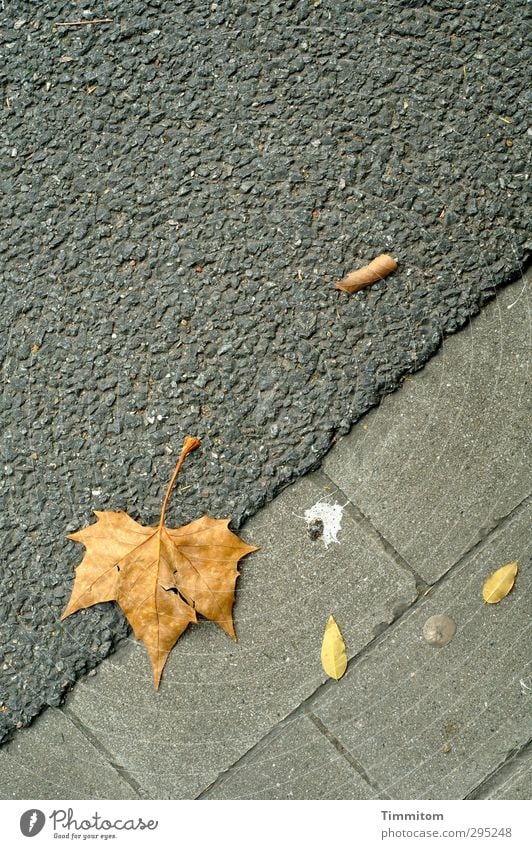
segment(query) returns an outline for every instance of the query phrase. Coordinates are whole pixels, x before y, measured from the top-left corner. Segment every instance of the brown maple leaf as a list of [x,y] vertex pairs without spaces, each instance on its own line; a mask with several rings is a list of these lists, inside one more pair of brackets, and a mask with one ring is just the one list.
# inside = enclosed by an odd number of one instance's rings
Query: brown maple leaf
[[153,527],[143,527],[124,512],[95,511],[98,521],[94,524],[67,536],[87,547],[84,558],[78,567],[70,600],[60,619],[64,619],[79,610],[104,601],[117,601],[133,629],[136,638],[144,642],[152,663],[155,686],[159,686],[162,671],[172,648],[191,622],[197,622],[197,613],[215,622],[232,638],[236,639],[232,617],[238,560],[258,549],[245,543],[228,529],[229,519],[214,519],[204,516],[180,528],[172,529],[165,527],[164,522],[169,496],[185,457],[200,445],[198,438],[187,436],[164,499],[159,524]]

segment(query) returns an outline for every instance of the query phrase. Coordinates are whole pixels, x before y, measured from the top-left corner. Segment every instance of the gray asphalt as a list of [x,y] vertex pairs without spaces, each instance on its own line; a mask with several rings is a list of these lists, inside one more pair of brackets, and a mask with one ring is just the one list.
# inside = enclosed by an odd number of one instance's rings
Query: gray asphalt
[[[123,617],[109,604],[59,623],[80,553],[64,534],[90,522],[93,509],[125,509],[145,524],[154,522],[184,434],[199,435],[204,449],[190,460],[168,516],[177,525],[203,514],[232,517],[235,528],[295,478],[316,467],[340,434],[435,353],[443,338],[467,322],[501,285],[518,276],[527,256],[523,187],[527,146],[523,29],[528,4],[398,3],[174,3],[106,2],[110,24],[56,27],[83,14],[72,3],[11,3],[0,12],[3,47],[2,79],[2,321],[4,463],[0,613],[0,735],[5,739],[47,705],[58,705],[75,680],[98,664],[128,632]],[[385,250],[398,258],[398,273],[358,295],[348,296],[333,289],[337,278]]]

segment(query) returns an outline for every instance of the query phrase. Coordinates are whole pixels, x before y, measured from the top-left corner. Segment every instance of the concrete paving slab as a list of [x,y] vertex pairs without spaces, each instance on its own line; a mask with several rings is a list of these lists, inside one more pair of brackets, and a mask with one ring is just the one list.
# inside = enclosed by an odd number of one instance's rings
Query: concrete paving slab
[[[513,753],[524,747],[532,735],[530,700],[521,683],[530,672],[530,590],[532,571],[527,553],[531,509],[529,505],[519,510],[506,525],[460,565],[384,635],[365,657],[351,665],[340,686],[317,695],[310,708],[364,769],[369,781],[393,798],[415,799],[464,798]],[[485,605],[480,594],[484,580],[495,568],[512,559],[520,559],[521,567],[513,591],[497,605]],[[439,613],[449,614],[458,626],[454,638],[444,648],[434,648],[423,639],[422,628],[428,616]]]
[[530,493],[531,450],[528,429],[530,410],[526,386],[530,344],[530,322],[529,303],[521,281],[498,293],[497,298],[464,330],[444,342],[441,350],[415,379],[406,379],[401,390],[386,398],[378,409],[365,416],[326,458],[323,469],[374,524],[408,563],[431,584]]
[[13,741],[0,749],[0,799],[64,799],[68,800],[91,799],[137,799],[135,791],[108,762],[105,757],[72,723],[60,710],[50,708],[35,721],[31,728],[21,730]]
[[374,791],[345,758],[325,737],[306,716],[301,715],[281,726],[239,763],[229,770],[203,797],[209,799],[317,799],[374,799]]
[[532,800],[532,747],[528,746],[500,770],[489,780],[482,785],[478,792],[473,793],[471,798],[478,799]]
[[310,475],[285,491],[246,525],[241,536],[262,550],[243,561],[235,612],[237,644],[206,620],[187,631],[171,655],[159,692],[154,691],[146,651],[132,641],[101,666],[96,676],[79,681],[65,708],[89,729],[150,798],[190,798],[196,796],[326,680],[320,664],[320,646],[328,616],[333,613],[342,628],[351,657],[361,650],[393,615],[416,598],[415,580],[382,550],[376,538],[345,512],[339,542],[326,549],[322,540],[311,541],[302,513],[325,495],[319,478]]

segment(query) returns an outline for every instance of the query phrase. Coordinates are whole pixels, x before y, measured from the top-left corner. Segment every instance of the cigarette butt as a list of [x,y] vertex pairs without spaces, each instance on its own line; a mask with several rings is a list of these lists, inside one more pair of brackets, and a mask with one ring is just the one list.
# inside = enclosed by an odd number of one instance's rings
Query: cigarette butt
[[342,291],[349,293],[356,292],[373,283],[383,279],[397,269],[397,262],[393,257],[387,254],[381,254],[365,266],[352,272],[336,284],[336,288]]

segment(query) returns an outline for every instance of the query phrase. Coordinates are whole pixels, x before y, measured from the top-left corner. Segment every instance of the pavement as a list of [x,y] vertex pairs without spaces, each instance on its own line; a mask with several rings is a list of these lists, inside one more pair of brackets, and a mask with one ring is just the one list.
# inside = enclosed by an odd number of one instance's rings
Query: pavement
[[[131,636],[90,675],[78,681],[62,706],[49,708],[0,750],[0,792],[3,799],[481,799],[528,799],[532,790],[532,672],[530,662],[530,453],[527,382],[530,346],[529,275],[502,289],[478,317],[446,341],[429,363],[364,417],[329,452],[320,469],[299,479],[243,525],[241,536],[261,549],[243,561],[235,606],[236,645],[209,621],[188,629],[171,654],[159,692],[153,689],[148,657]],[[320,666],[320,647],[324,626],[333,613],[344,635],[349,658],[348,672],[339,682],[326,678]],[[304,513],[316,504],[342,506],[342,520],[337,543],[310,538]],[[513,591],[496,606],[483,603],[481,591],[486,577],[501,564],[517,559],[521,565]],[[457,631],[444,647],[434,647],[423,638],[423,624],[435,613],[452,617]]]

